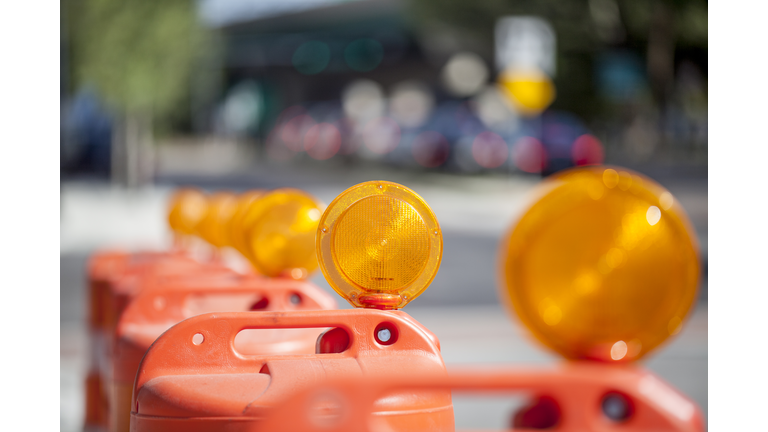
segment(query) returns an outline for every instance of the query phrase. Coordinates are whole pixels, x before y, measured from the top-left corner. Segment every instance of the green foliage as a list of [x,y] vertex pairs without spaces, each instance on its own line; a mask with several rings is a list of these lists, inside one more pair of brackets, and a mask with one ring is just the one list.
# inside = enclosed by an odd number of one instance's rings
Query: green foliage
[[[660,53],[672,65],[676,48],[707,50],[707,0],[449,0],[409,0],[409,17],[417,28],[425,28],[431,24],[441,24],[450,26],[481,41],[488,46],[493,46],[495,25],[498,18],[509,15],[531,15],[545,18],[553,25],[557,36],[557,74],[555,79],[558,92],[553,108],[570,110],[590,118],[599,108],[600,101],[594,88],[593,63],[596,55],[607,49],[632,50],[641,58],[647,58],[651,36],[656,38],[656,55],[660,46],[664,50]],[[666,83],[661,82],[657,87],[664,88]],[[664,94],[656,98],[663,102]]]
[[70,43],[72,72],[75,86],[88,85],[95,87],[101,96],[115,109],[122,112],[147,112],[156,117],[169,116],[181,107],[183,101],[188,99],[191,76],[196,59],[203,53],[209,39],[206,31],[198,22],[195,0],[72,0],[61,5],[67,8],[64,17]]
[[544,17],[550,21],[555,28],[558,38],[559,50],[592,50],[602,45],[596,31],[595,6],[609,6],[605,3],[612,3],[618,6],[623,24],[627,27],[631,37],[643,41],[647,39],[654,7],[658,4],[662,4],[673,10],[675,31],[677,38],[692,45],[707,47],[707,0],[614,0],[606,1],[573,0],[410,0],[410,16],[417,22],[425,23],[438,21],[461,28],[484,40],[492,42],[494,25],[497,18],[507,15],[532,15]]
[[411,0],[410,9],[413,19],[423,22],[442,22],[465,30],[487,43],[493,43],[494,29],[497,18],[508,15],[531,15],[545,17],[551,22],[557,31],[559,48],[563,50],[580,49],[588,49],[593,39],[593,32],[589,17],[588,1],[584,0],[474,0],[470,1],[456,0]]

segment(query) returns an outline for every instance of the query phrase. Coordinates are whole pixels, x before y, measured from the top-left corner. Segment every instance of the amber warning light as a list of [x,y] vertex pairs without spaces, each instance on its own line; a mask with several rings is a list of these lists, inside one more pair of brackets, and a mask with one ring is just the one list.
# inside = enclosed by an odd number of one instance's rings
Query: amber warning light
[[316,239],[317,255],[321,270],[334,290],[356,307],[387,309],[399,309],[420,295],[432,281],[439,268],[442,255],[442,234],[436,217],[424,200],[413,191],[399,184],[383,181],[371,181],[359,184],[343,192],[327,207],[319,222]]
[[552,177],[542,186],[547,192],[525,212],[510,232],[502,248],[502,297],[508,299],[522,321],[540,341],[566,358],[599,360],[611,362],[638,360],[679,331],[695,300],[700,269],[695,234],[685,212],[669,191],[647,177],[623,168],[590,167],[569,170]]
[[168,222],[171,229],[174,233],[176,246],[180,246],[186,243],[187,237],[197,235],[197,228],[204,218],[208,210],[208,203],[204,194],[199,190],[192,188],[184,188],[175,192],[170,199],[168,211]]
[[261,274],[271,277],[281,276],[296,279],[305,279],[318,267],[314,249],[314,234],[323,209],[323,204],[307,193],[298,189],[284,188],[275,190],[253,198],[248,209],[236,224],[241,225],[244,235],[244,254]]

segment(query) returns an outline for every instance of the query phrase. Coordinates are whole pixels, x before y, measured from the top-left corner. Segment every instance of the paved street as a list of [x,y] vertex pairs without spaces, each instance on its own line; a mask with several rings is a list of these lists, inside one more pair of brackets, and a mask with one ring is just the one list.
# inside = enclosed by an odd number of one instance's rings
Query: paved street
[[[405,310],[433,331],[440,339],[446,364],[485,363],[546,364],[557,362],[557,358],[536,345],[498,303],[496,274],[499,241],[515,217],[523,208],[539,179],[535,177],[468,177],[444,174],[421,174],[382,168],[351,169],[340,166],[332,170],[321,170],[315,166],[298,167],[257,166],[229,173],[190,174],[169,169],[159,175],[156,186],[129,192],[96,183],[68,182],[62,184],[61,239],[61,431],[79,431],[82,414],[82,381],[86,357],[86,340],[84,322],[84,264],[88,254],[96,249],[111,245],[123,245],[130,248],[165,248],[170,239],[165,224],[165,202],[174,185],[195,184],[210,190],[225,188],[237,191],[255,187],[266,188],[290,186],[303,188],[327,203],[346,188],[364,180],[385,179],[404,184],[418,192],[434,210],[444,232],[444,255],[440,270],[430,289]],[[679,336],[648,360],[647,366],[696,401],[707,412],[707,286],[704,278],[701,294],[693,316]],[[707,215],[707,179],[669,176],[659,181],[668,187],[689,212],[702,244],[703,259],[706,263]],[[484,410],[509,409],[511,402],[497,398],[484,401],[457,399],[457,426],[501,427],[506,410],[486,414]],[[331,291],[319,272],[311,280]]]

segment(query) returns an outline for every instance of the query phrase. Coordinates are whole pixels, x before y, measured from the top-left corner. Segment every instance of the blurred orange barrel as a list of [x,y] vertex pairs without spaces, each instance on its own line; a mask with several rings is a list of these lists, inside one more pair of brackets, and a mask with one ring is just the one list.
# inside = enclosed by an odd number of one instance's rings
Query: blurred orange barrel
[[[248,275],[209,276],[204,275],[196,277],[180,276],[160,281],[155,279],[130,300],[116,327],[111,361],[110,380],[110,431],[127,431],[129,427],[130,402],[133,385],[141,360],[154,340],[170,327],[183,320],[202,313],[220,311],[294,311],[332,309],[336,307],[336,302],[331,296],[310,282],[281,278],[270,278]],[[321,329],[304,329],[300,330],[275,330],[262,332],[257,335],[245,334],[234,342],[236,348],[245,354],[312,354]]]

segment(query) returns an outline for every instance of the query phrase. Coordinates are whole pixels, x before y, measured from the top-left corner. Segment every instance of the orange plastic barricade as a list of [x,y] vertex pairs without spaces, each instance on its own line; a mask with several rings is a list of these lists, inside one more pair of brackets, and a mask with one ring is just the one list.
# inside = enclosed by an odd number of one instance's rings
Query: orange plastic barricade
[[[377,401],[384,395],[392,392],[452,390],[454,394],[462,393],[498,395],[508,393],[546,395],[550,413],[533,413],[529,409],[527,418],[518,414],[511,419],[508,429],[519,430],[594,431],[643,431],[696,432],[704,430],[703,416],[696,405],[653,374],[644,369],[631,366],[598,364],[593,362],[570,362],[555,368],[452,369],[445,375],[418,375],[407,372],[386,378],[372,377],[364,381],[347,377],[329,380],[309,386],[285,398],[267,413],[259,429],[272,432],[287,431],[355,431],[390,431],[377,421]],[[448,429],[409,424],[398,431],[435,431]],[[550,423],[536,422],[536,417]]]
[[[122,315],[116,330],[112,361],[110,396],[110,430],[125,431],[129,430],[130,398],[139,364],[147,350],[157,337],[170,327],[183,320],[203,313],[218,311],[280,310],[295,311],[330,309],[336,308],[336,300],[309,282],[280,278],[271,279],[249,276],[237,276],[229,279],[209,280],[190,278],[181,278],[166,282],[159,286],[149,286],[133,298]],[[265,331],[258,334],[246,333],[236,341],[235,346],[241,353],[282,354],[313,353],[320,329],[283,330]]]
[[203,264],[190,257],[184,249],[191,236],[196,235],[197,227],[209,211],[217,209],[210,207],[204,194],[196,189],[183,188],[174,193],[169,203],[168,221],[175,237],[174,246],[170,251],[147,251],[132,253],[121,251],[100,251],[91,256],[87,265],[90,352],[91,356],[85,387],[86,404],[84,429],[106,428],[108,415],[108,392],[105,387],[104,376],[109,370],[108,361],[112,337],[117,321],[129,298],[136,293],[144,280],[153,277],[166,277],[178,274],[211,274],[233,276],[234,272],[219,262]]
[[[316,207],[305,207],[297,213],[306,216],[306,223],[293,223],[305,239],[310,227],[318,264],[334,290],[354,306],[366,309],[341,311],[221,313],[202,315],[179,323],[159,337],[145,355],[136,376],[130,424],[133,431],[206,430],[246,430],[257,425],[266,410],[288,395],[329,377],[357,377],[362,380],[374,377],[395,377],[404,371],[428,374],[446,373],[437,337],[399,309],[420,295],[434,278],[442,257],[442,235],[435,216],[423,200],[411,190],[392,182],[374,181],[354,186],[337,197],[321,216]],[[449,430],[453,428],[453,409],[449,390],[397,392],[385,395],[376,402],[377,422],[396,431],[409,428]],[[303,329],[331,328],[317,339],[314,354],[290,355],[247,354],[238,350],[234,339],[243,329]],[[264,249],[254,250],[251,259],[256,264],[261,253],[268,249],[268,238],[262,237]],[[279,202],[284,199],[280,194],[260,199],[262,203]],[[303,243],[294,258],[313,252]],[[264,225],[275,223],[273,218],[263,218]],[[264,274],[270,274],[270,266],[263,266]],[[252,232],[260,225],[254,222]]]
[[103,302],[103,293],[106,289],[106,285],[112,274],[116,273],[125,263],[128,254],[118,251],[102,251],[91,256],[88,261],[86,269],[87,277],[87,287],[88,317],[87,322],[90,345],[90,351],[89,368],[86,375],[85,392],[85,411],[84,428],[89,429],[106,426],[107,414],[98,362],[98,358],[102,348],[99,343],[104,327],[104,318],[101,306]]
[[[217,262],[207,263],[170,262],[161,260],[157,265],[147,264],[146,268],[139,267],[125,272],[107,293],[107,309],[113,314],[106,318],[108,330],[107,347],[110,354],[109,403],[109,430],[128,431],[131,390],[139,362],[149,346],[163,331],[182,320],[204,312],[262,310],[307,310],[336,308],[336,301],[312,283],[296,280],[306,277],[316,263],[314,255],[300,252],[312,249],[321,204],[308,194],[294,189],[280,189],[264,195],[264,199],[254,200],[250,193],[243,201],[243,210],[248,210],[248,219],[231,226],[237,199],[230,193],[213,194],[209,200],[208,211],[197,229],[200,235],[216,248],[235,244],[235,239],[253,247],[255,241],[260,247],[242,251],[255,264],[271,263],[269,277],[237,273]],[[245,352],[274,353],[312,353],[319,333],[317,328],[293,331],[275,331],[239,339],[239,345]]]
[[[212,313],[190,318],[170,328],[155,341],[142,360],[134,384],[131,417],[131,431],[227,431],[254,430],[270,408],[290,395],[330,378],[352,378],[364,383],[372,379],[395,380],[401,373],[422,374],[445,374],[437,337],[402,311],[356,310],[329,311]],[[393,430],[453,430],[453,409],[449,390],[431,389],[389,393],[376,401],[376,423]],[[298,329],[331,327],[318,340],[314,355],[249,355],[238,351],[234,338],[244,329]],[[294,415],[300,415],[304,407],[294,407]]]
[[[91,358],[86,380],[85,428],[106,427],[107,421],[106,396],[103,391],[102,372],[106,369],[104,353],[107,349],[108,329],[114,329],[118,312],[113,289],[124,276],[130,275],[134,280],[143,274],[149,273],[168,264],[179,265],[184,267],[178,271],[185,271],[192,267],[196,267],[200,264],[179,251],[130,253],[115,250],[97,252],[90,257],[87,266],[88,308],[88,322]],[[221,266],[216,267],[224,271]]]
[[[110,327],[114,327],[120,307],[117,299],[113,299],[116,290],[121,293],[116,295],[126,295],[135,291],[137,283],[143,278],[154,276],[162,276],[188,273],[194,271],[207,271],[211,270],[218,273],[235,273],[222,265],[214,264],[202,264],[180,252],[150,252],[130,253],[119,251],[103,251],[92,255],[88,262],[87,267],[89,314],[88,322],[91,330],[100,331]],[[119,302],[125,302],[122,297]],[[113,306],[119,309],[114,311]]]

